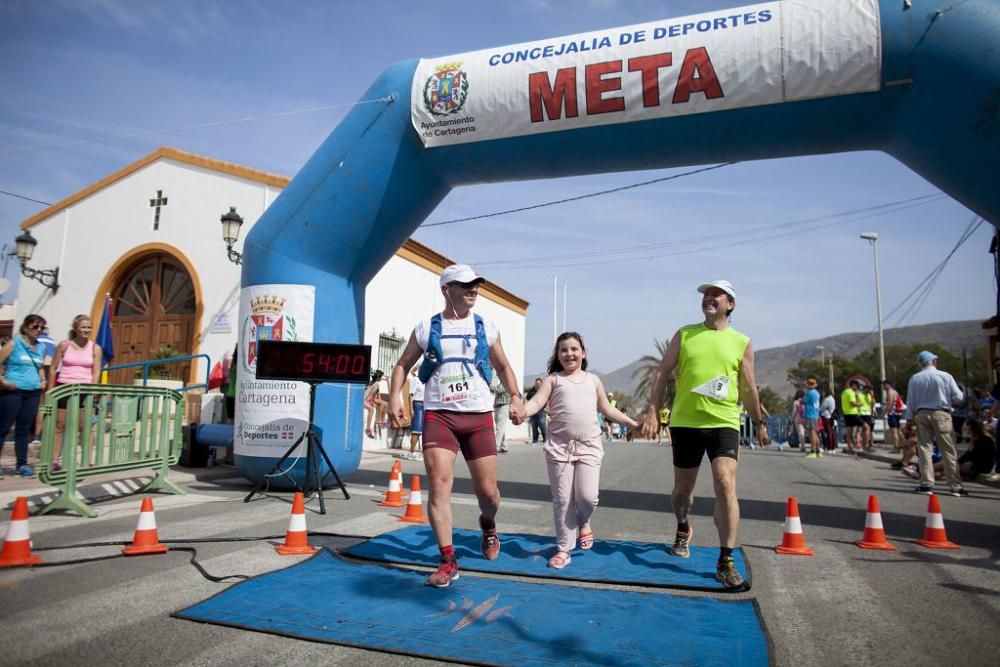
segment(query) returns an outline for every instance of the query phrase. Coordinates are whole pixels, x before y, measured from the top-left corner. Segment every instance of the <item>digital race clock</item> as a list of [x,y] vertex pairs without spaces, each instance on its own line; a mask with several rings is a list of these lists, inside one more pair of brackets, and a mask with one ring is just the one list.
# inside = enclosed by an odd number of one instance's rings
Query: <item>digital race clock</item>
[[370,378],[371,346],[328,343],[272,341],[257,341],[256,377],[260,379],[369,384]]

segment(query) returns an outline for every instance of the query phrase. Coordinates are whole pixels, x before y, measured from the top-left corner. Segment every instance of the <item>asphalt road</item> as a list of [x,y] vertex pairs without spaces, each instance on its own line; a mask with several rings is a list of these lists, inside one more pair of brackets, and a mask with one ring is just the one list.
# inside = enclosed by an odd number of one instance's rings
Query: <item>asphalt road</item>
[[[776,665],[997,665],[1000,659],[1000,490],[970,483],[971,498],[940,497],[948,537],[963,547],[957,551],[932,551],[912,543],[923,535],[928,499],[912,492],[915,482],[880,462],[835,456],[810,461],[791,451],[743,450],[738,481],[742,516],[740,540],[752,567],[754,589],[737,597],[757,599],[772,642]],[[48,549],[69,545],[131,539],[138,515],[138,498],[128,497],[97,503],[98,519],[57,516],[32,517],[30,526],[35,547],[47,563],[105,556],[107,561],[0,571],[0,663],[8,665],[270,665],[281,664],[406,665],[439,664],[408,657],[315,643],[170,618],[170,613],[206,598],[232,584],[208,581],[189,562],[190,554],[176,551],[160,556],[115,559],[118,547]],[[667,541],[674,528],[669,499],[672,476],[669,449],[653,443],[609,444],[602,474],[601,502],[592,523],[598,538]],[[289,524],[287,495],[242,502],[250,484],[237,477],[219,477],[217,468],[210,477],[185,481],[188,496],[156,496],[156,517],[160,539],[282,536]],[[366,453],[360,470],[349,478],[350,501],[333,489],[326,493],[327,515],[306,512],[309,530],[368,536],[399,528],[393,514],[377,506],[392,460],[388,453]],[[541,449],[516,443],[499,461],[503,505],[499,519],[500,530],[552,534],[550,498]],[[195,544],[200,564],[212,575],[253,575],[285,567],[301,559],[275,555],[271,539]],[[813,558],[776,555],[772,548],[781,541],[787,496],[797,496],[807,543],[816,552]],[[878,494],[886,533],[899,552],[864,551],[852,544],[863,532],[868,496]],[[717,547],[710,476],[703,465],[694,511],[695,544]],[[473,528],[478,513],[464,464],[459,463],[454,512],[457,525]],[[314,538],[313,543],[337,548],[356,543],[354,538]],[[404,462],[405,473],[422,472],[422,463]]]

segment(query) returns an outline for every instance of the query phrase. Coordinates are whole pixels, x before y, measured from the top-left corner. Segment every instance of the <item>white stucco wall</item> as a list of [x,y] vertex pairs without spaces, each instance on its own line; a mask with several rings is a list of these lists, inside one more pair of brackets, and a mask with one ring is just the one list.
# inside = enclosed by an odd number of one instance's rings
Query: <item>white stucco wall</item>
[[[21,278],[16,309],[15,326],[27,313],[38,312],[48,320],[53,339],[63,339],[75,314],[89,313],[100,286],[114,264],[140,247],[151,243],[165,244],[196,269],[194,279],[200,285],[203,311],[197,353],[209,354],[213,364],[234,345],[238,331],[240,267],[227,260],[219,217],[233,205],[245,221],[235,248],[242,251],[242,239],[282,190],[274,185],[162,157],[46,218],[29,228],[38,243],[30,267],[40,269],[60,268],[59,291],[55,296],[38,282]],[[418,320],[444,308],[436,272],[396,255],[376,275],[366,292],[365,343],[373,346],[373,359],[377,358],[379,333],[394,330],[405,339]],[[525,317],[481,294],[476,310],[498,323],[506,353],[519,379],[524,374]],[[148,205],[159,189],[169,201],[161,210],[159,230],[153,231],[154,210]],[[231,331],[214,333],[211,326],[218,316],[227,314]],[[203,379],[206,369],[200,368],[198,377]]]
[[[64,337],[75,314],[88,313],[100,284],[115,263],[136,248],[151,243],[165,244],[195,267],[204,309],[201,324],[199,353],[208,353],[214,362],[236,341],[240,268],[226,259],[219,216],[234,205],[245,221],[243,236],[277,195],[272,186],[162,158],[61,211],[29,229],[39,242],[29,267],[44,269],[59,265],[59,292],[54,296],[37,281],[21,280],[19,292],[18,316],[38,311],[48,319],[52,336],[58,340]],[[169,202],[161,210],[159,229],[153,232],[154,210],[148,205],[159,189]],[[214,314],[229,313],[232,333],[210,333]]]

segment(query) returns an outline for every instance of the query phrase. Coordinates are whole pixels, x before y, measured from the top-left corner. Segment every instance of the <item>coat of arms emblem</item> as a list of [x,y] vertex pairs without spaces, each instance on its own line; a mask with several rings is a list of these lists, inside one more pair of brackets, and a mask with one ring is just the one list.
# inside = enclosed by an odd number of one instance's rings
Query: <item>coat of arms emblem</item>
[[461,69],[461,62],[443,64],[435,68],[435,73],[428,78],[423,93],[425,107],[432,115],[445,115],[458,112],[463,106],[467,96],[469,85],[468,77]]
[[296,339],[294,333],[295,323],[292,317],[283,313],[286,299],[277,296],[263,295],[251,299],[251,313],[248,319],[247,342],[247,355],[246,364],[247,370],[252,370],[255,366],[258,341],[268,340],[279,341]]

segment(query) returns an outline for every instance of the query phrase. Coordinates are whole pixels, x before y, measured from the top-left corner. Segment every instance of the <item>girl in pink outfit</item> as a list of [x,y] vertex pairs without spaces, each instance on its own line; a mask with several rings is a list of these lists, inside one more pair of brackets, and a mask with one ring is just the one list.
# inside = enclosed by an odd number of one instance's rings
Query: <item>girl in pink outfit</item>
[[598,502],[600,465],[604,454],[601,431],[597,418],[598,411],[611,421],[638,428],[637,423],[610,405],[600,379],[587,371],[586,351],[580,333],[566,332],[558,337],[548,365],[549,376],[544,380],[542,386],[526,405],[526,417],[533,415],[548,405],[549,423],[548,441],[543,444],[552,493],[557,552],[549,560],[549,567],[561,569],[571,562],[570,551],[579,543],[581,550],[593,547],[594,536],[590,526],[590,518]]
[[[89,383],[99,384],[101,370],[102,352],[100,346],[90,339],[93,330],[91,318],[82,314],[74,318],[67,339],[60,342],[57,346],[52,365],[54,370],[49,379],[49,389],[66,384]],[[61,453],[65,426],[67,398],[63,398],[58,401],[56,432],[53,454],[54,469],[61,469]],[[86,423],[81,409],[81,425]]]

